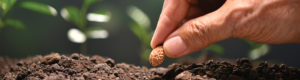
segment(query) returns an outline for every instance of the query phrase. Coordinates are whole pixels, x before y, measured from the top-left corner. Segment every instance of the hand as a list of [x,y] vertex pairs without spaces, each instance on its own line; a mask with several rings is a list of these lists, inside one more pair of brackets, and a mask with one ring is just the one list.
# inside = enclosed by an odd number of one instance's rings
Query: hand
[[[220,0],[209,0],[205,1],[201,0],[165,0],[158,24],[152,39],[151,47],[154,48],[162,43],[167,56],[171,58],[175,58],[183,56],[204,48],[216,42],[230,38],[244,38],[253,41],[257,42],[273,44],[292,43],[300,43],[300,0],[228,0],[224,3]],[[178,25],[183,22],[185,23],[182,25]]]

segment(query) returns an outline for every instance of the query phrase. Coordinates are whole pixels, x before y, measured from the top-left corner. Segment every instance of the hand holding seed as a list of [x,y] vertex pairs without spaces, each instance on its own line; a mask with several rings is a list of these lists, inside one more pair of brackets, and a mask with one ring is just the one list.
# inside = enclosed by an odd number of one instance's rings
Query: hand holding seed
[[157,66],[163,62],[164,61],[165,53],[163,47],[164,46],[159,46],[155,48],[154,48],[151,53],[149,59],[151,65],[153,66]]
[[275,44],[292,43],[300,43],[300,1],[298,0],[164,0],[164,3],[160,18],[159,18],[156,29],[153,35],[151,43],[151,47],[154,48],[162,43],[164,46],[164,51],[166,56],[170,58],[178,58],[189,54],[197,51],[203,49],[211,44],[224,40],[231,38],[241,38],[261,43]]

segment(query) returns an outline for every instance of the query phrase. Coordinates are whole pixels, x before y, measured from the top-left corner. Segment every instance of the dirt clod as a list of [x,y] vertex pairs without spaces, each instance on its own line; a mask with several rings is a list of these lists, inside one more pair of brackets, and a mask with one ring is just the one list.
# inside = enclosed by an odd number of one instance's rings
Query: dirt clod
[[188,71],[183,71],[185,72],[182,72],[175,77],[175,79],[176,79],[179,80],[177,79],[184,80],[191,80],[192,74],[192,73]]
[[46,56],[42,59],[42,63],[45,64],[53,64],[59,62],[59,61],[61,58],[61,57],[58,53],[54,53],[52,54],[51,54],[47,56]]

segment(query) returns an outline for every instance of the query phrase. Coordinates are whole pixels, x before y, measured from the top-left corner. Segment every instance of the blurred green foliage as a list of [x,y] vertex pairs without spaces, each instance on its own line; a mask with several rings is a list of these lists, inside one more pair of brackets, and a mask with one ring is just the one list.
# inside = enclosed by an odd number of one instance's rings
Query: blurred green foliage
[[224,53],[224,49],[221,45],[214,43],[216,44],[213,44],[202,50],[204,52],[212,51],[213,52],[219,54],[223,54]]
[[[12,27],[16,29],[25,29],[25,24],[21,21],[17,19],[9,18],[7,16],[8,13],[13,9],[15,5],[19,5],[16,3],[19,1],[15,0],[1,0],[0,2],[1,10],[0,10],[1,12],[0,29],[6,26]],[[28,1],[23,1],[25,2],[20,2],[19,6],[20,5],[23,8],[38,12],[49,15],[56,16],[57,13],[55,9],[52,7],[51,6],[36,2]]]
[[[61,10],[61,15],[67,20],[72,23],[76,25],[80,28],[83,28],[84,25],[83,22],[80,22],[84,20],[81,20],[80,13],[79,9],[73,6],[69,6],[65,7],[65,8]],[[68,13],[63,13],[66,11]]]
[[25,27],[25,25],[21,21],[17,19],[9,18],[7,16],[8,12],[13,8],[17,1],[18,0],[1,0],[0,4],[1,8],[0,12],[1,11],[0,29],[7,26],[10,27],[12,27],[16,29],[24,29]]
[[141,43],[141,53],[140,58],[141,56],[142,63],[148,62],[149,57],[151,50],[150,44],[151,38],[153,34],[153,30],[151,30],[150,25],[151,22],[150,22],[149,18],[142,10],[135,6],[129,6],[127,10],[127,12],[129,16],[133,21],[130,25],[130,30],[137,36]]
[[[2,7],[1,13],[2,12],[2,17],[7,15],[6,14],[12,9],[16,2],[17,2],[17,0],[3,0],[1,1],[1,7]],[[3,11],[3,12],[2,11]]]
[[48,5],[36,2],[30,1],[24,1],[26,2],[22,2],[20,5],[21,7],[26,9],[38,12],[44,14],[52,16],[56,16],[57,15],[57,11],[52,7]]
[[152,36],[152,32],[153,32],[151,29],[143,27],[142,26],[138,24],[133,22],[130,27],[130,30],[139,38],[143,45],[144,43],[146,47],[147,46],[150,46],[150,41]]
[[151,51],[150,42],[152,35],[152,31],[149,29],[147,29],[138,24],[134,22],[133,22],[130,27],[130,30],[138,37],[141,42],[141,48],[142,46],[141,50],[142,48],[141,52],[142,50],[141,55],[141,59],[146,62],[146,60],[147,62]]
[[81,51],[82,53],[86,53],[87,46],[86,42],[87,38],[94,39],[103,39],[107,38],[108,34],[108,32],[100,27],[88,27],[87,25],[88,21],[99,22],[105,22],[109,21],[110,17],[110,13],[109,12],[104,10],[91,12],[89,13],[87,12],[89,8],[91,5],[97,3],[95,2],[100,2],[100,0],[83,0],[83,4],[80,9],[74,6],[67,6],[62,9],[61,10],[61,16],[67,21],[73,24],[75,24],[78,29],[74,28],[71,28],[68,32],[68,36],[70,41],[76,43],[80,43],[82,44]]
[[[111,16],[110,15],[108,11],[103,11],[105,10],[100,11],[96,11],[89,13],[87,13],[87,11],[91,5],[97,2],[100,2],[100,0],[84,0],[83,3],[82,7],[80,9],[74,6],[67,6],[62,9],[61,12],[62,17],[63,17],[68,21],[76,25],[82,30],[86,30],[87,26],[87,21],[92,21],[86,17],[90,14],[97,14],[101,16],[103,16],[107,18]],[[102,21],[97,21],[100,22]],[[104,20],[103,22],[105,22]]]
[[[110,17],[110,13],[107,11],[103,10],[99,11],[95,11],[88,13],[87,12],[88,8],[93,4],[97,2],[100,2],[100,0],[83,0],[83,4],[81,8],[80,9],[74,6],[68,6],[64,7],[61,11],[61,15],[65,20],[70,22],[71,23],[75,24],[83,33],[83,34],[89,38],[96,39],[88,36],[94,36],[93,34],[89,35],[88,32],[93,32],[93,30],[98,31],[99,31],[100,28],[91,27],[87,27],[87,23],[88,21],[101,22],[106,22],[108,21]],[[98,35],[102,35],[104,34],[100,34]],[[92,17],[89,17],[90,16]]]
[[269,45],[265,44],[252,42],[248,40],[244,40],[250,45],[250,50],[248,54],[248,58],[252,60],[257,60],[262,57],[266,55],[269,51],[270,49]]
[[4,23],[5,23],[5,25],[13,27],[16,29],[25,29],[25,25],[20,21],[16,19],[13,19],[10,18],[6,19]]
[[83,3],[82,7],[80,9],[74,6],[69,6],[65,7],[61,10],[61,14],[63,18],[64,18],[68,21],[76,25],[82,30],[84,31],[86,28],[86,21],[87,23],[86,15],[87,11],[91,4],[92,5],[94,3],[101,1],[99,0],[84,0]]
[[[86,38],[99,39],[107,38],[108,34],[108,32],[98,27],[87,27],[87,21],[102,22],[107,22],[110,18],[110,13],[107,11],[101,10],[103,11],[96,11],[89,13],[87,13],[88,8],[93,4],[100,1],[101,0],[83,0],[83,4],[81,8],[79,10],[78,8],[74,6],[70,6],[64,7],[61,11],[61,16],[66,20],[76,25],[79,29],[78,31],[75,27],[74,29],[70,29],[68,33],[68,36],[71,41],[75,43],[83,43],[83,45],[82,52],[85,53],[86,46],[85,42]],[[6,16],[11,9],[16,5],[18,5],[22,8],[33,11],[43,14],[51,16],[57,16],[57,10],[53,7],[52,6],[37,2],[33,1],[21,1],[23,2],[16,0],[1,0],[0,3],[1,8],[1,12],[0,29],[6,26],[9,26],[18,29],[25,29],[25,26],[22,21],[18,20],[19,19],[7,18],[7,16]],[[19,4],[16,3],[18,2]]]

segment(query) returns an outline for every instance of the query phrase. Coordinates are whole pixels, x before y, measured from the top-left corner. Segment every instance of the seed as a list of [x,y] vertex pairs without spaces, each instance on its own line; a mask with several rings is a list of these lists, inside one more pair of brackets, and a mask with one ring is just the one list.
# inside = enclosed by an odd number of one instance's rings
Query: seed
[[163,62],[164,60],[165,55],[164,51],[163,46],[159,46],[154,49],[152,51],[149,58],[150,64],[153,66],[157,66]]

